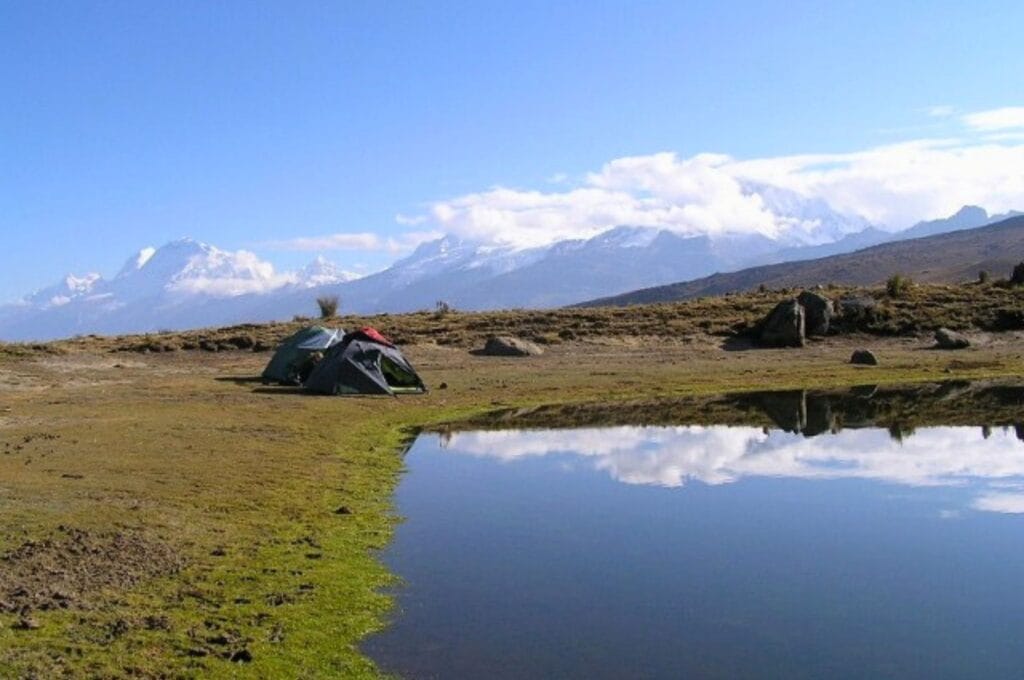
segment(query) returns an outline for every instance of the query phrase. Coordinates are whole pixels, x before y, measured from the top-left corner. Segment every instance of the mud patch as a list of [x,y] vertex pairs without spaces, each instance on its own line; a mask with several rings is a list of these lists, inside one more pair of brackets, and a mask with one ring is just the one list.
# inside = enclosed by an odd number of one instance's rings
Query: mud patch
[[88,608],[97,602],[104,592],[127,590],[146,579],[176,573],[185,564],[180,555],[168,545],[133,532],[101,533],[89,532],[61,526],[55,536],[37,541],[28,541],[0,557],[0,612],[20,612],[24,614],[33,610]]

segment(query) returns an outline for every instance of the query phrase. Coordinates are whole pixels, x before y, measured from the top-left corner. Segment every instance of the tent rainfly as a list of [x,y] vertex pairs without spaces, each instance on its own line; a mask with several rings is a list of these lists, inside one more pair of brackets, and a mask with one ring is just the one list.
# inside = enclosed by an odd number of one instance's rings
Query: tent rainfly
[[300,385],[312,367],[312,355],[317,352],[325,352],[344,338],[344,331],[337,329],[330,329],[319,326],[311,326],[302,329],[282,341],[261,375],[264,380],[293,385]]
[[364,328],[345,335],[341,342],[331,347],[313,370],[304,385],[307,389],[317,393],[333,395],[393,395],[426,392],[426,387],[416,372],[397,347],[373,328]]

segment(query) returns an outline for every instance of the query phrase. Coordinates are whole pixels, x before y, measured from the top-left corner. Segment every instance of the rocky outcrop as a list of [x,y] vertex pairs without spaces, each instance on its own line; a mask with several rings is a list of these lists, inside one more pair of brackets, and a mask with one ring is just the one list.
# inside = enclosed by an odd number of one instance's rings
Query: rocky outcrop
[[522,339],[509,336],[492,336],[487,340],[483,349],[478,353],[487,356],[532,356],[542,354],[543,350],[537,344]]
[[835,309],[832,300],[820,294],[809,291],[802,291],[797,298],[797,302],[804,308],[805,322],[805,331],[807,336],[823,336],[828,334],[831,321],[835,313]]
[[794,298],[779,303],[767,316],[761,323],[759,339],[761,344],[773,347],[803,347],[805,339],[805,312],[803,306]]
[[964,335],[945,328],[939,328],[934,335],[937,349],[951,350],[962,349],[970,346],[970,340]]
[[852,353],[850,361],[851,364],[860,365],[877,365],[878,363],[877,357],[870,350],[864,349],[857,349]]

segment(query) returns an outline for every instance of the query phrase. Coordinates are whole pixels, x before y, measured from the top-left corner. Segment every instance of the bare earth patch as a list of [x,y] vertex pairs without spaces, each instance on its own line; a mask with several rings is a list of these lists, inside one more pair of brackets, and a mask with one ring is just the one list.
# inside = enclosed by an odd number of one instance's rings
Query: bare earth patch
[[182,568],[184,561],[174,549],[161,542],[133,532],[97,533],[61,526],[54,537],[26,542],[0,557],[0,612],[27,614],[34,610],[88,608],[96,602],[104,591],[123,591],[146,579],[175,573]]

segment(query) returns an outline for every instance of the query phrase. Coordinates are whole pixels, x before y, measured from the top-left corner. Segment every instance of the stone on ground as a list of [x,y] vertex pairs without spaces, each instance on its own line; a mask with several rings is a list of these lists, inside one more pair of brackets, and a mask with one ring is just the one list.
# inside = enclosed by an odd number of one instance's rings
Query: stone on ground
[[851,364],[864,365],[877,365],[878,363],[877,357],[870,350],[864,349],[857,349],[852,354],[850,361]]
[[491,356],[533,356],[542,354],[543,350],[539,346],[532,342],[509,336],[495,336],[488,339],[481,354]]
[[807,336],[822,336],[827,335],[835,309],[832,300],[818,293],[803,290],[797,298],[798,303],[804,308],[805,320],[805,332]]
[[775,347],[800,347],[804,346],[805,330],[805,316],[804,309],[796,299],[790,299],[779,303],[767,316],[761,324],[760,341],[763,345]]
[[949,350],[962,349],[970,346],[970,340],[964,335],[945,328],[939,328],[934,335],[938,348]]

